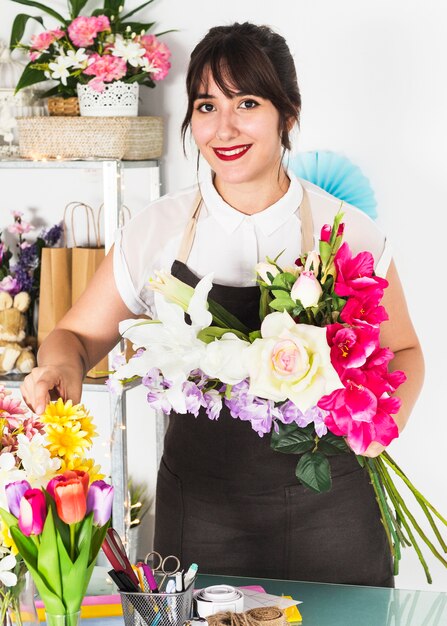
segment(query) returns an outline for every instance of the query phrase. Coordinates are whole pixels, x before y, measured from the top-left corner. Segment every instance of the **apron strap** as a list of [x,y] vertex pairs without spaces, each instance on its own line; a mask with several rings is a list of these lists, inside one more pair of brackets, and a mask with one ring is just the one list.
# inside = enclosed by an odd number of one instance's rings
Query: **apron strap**
[[299,208],[301,227],[301,253],[302,255],[312,251],[314,248],[314,230],[312,213],[307,192],[303,186],[303,194],[302,201]]
[[[189,220],[184,232],[177,256],[177,260],[186,264],[194,241],[197,224],[203,199],[199,190],[194,203],[194,209]],[[301,255],[310,252],[314,247],[314,238],[312,214],[306,190],[303,187],[303,197],[299,209],[301,225]]]
[[178,253],[177,258],[180,262],[186,264],[188,258],[194,241],[198,218],[199,216],[202,203],[202,196],[199,189],[194,204],[194,209],[189,220],[184,232]]

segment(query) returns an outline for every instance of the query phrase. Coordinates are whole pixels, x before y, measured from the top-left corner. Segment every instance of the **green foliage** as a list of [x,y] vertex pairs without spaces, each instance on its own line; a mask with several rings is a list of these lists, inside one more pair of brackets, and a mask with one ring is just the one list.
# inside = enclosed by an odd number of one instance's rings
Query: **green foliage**
[[299,460],[296,469],[296,476],[301,483],[316,493],[320,493],[329,491],[332,485],[331,474],[329,462],[325,455],[319,452],[306,452]]
[[295,423],[286,425],[279,422],[278,427],[278,431],[273,430],[271,437],[271,446],[276,452],[299,454],[310,450],[315,446],[314,435],[314,429],[312,424],[306,427],[300,427]]
[[60,14],[50,7],[34,0],[12,0],[12,1],[22,5],[31,6],[39,9],[55,18],[61,25],[65,23],[65,18]]
[[42,17],[38,16],[31,16],[26,14],[20,13],[15,17],[12,28],[11,32],[10,43],[10,50],[14,49],[20,42],[23,36],[28,20],[33,19],[39,23],[43,26],[43,21]]

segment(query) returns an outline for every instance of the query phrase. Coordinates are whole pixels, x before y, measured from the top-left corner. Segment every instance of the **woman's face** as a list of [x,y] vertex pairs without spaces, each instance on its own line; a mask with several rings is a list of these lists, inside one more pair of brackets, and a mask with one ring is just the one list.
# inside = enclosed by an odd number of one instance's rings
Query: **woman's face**
[[278,166],[281,156],[280,119],[278,111],[270,101],[254,95],[237,93],[231,97],[227,97],[216,84],[210,73],[203,84],[195,102],[191,122],[191,129],[196,145],[216,175],[216,182],[220,184],[240,184],[249,183],[258,184],[278,174]]

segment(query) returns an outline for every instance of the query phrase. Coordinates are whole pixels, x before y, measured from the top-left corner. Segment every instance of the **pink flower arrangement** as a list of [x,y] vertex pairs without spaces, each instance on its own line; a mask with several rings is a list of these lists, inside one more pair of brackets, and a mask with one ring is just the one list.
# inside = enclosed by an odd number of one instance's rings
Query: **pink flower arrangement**
[[101,15],[96,17],[79,16],[72,21],[68,27],[68,33],[69,37],[74,44],[79,47],[88,47],[93,45],[98,33],[106,31],[110,31],[110,21],[106,15]]
[[[62,94],[64,97],[77,96],[77,84],[90,84],[94,90],[101,92],[107,84],[115,81],[134,82],[151,87],[167,77],[170,67],[170,51],[166,44],[160,42],[156,35],[146,33],[154,24],[125,20],[146,6],[147,1],[124,16],[124,0],[121,6],[112,7],[105,0],[102,10],[97,10],[94,15],[79,15],[85,3],[71,3],[71,19],[66,19],[52,8],[40,3],[39,8],[49,13],[53,18],[60,19],[60,27],[34,35],[28,44],[19,42],[23,35],[23,15],[17,17],[13,25],[11,39],[16,46],[28,52],[30,60],[18,82],[17,91],[36,83],[36,77],[43,81],[50,79],[57,81],[57,86],[49,90],[46,95]],[[27,4],[27,0],[15,0],[20,3]]]

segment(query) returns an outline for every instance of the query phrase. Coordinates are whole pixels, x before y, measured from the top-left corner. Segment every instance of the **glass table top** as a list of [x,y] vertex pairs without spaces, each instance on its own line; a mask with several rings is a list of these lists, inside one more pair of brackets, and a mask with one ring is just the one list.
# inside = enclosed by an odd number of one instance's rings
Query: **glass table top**
[[223,583],[235,586],[260,585],[269,593],[277,595],[290,595],[293,599],[303,601],[298,607],[303,619],[302,626],[447,626],[447,593],[396,589],[288,581],[220,576],[200,575],[196,583],[196,588]]

